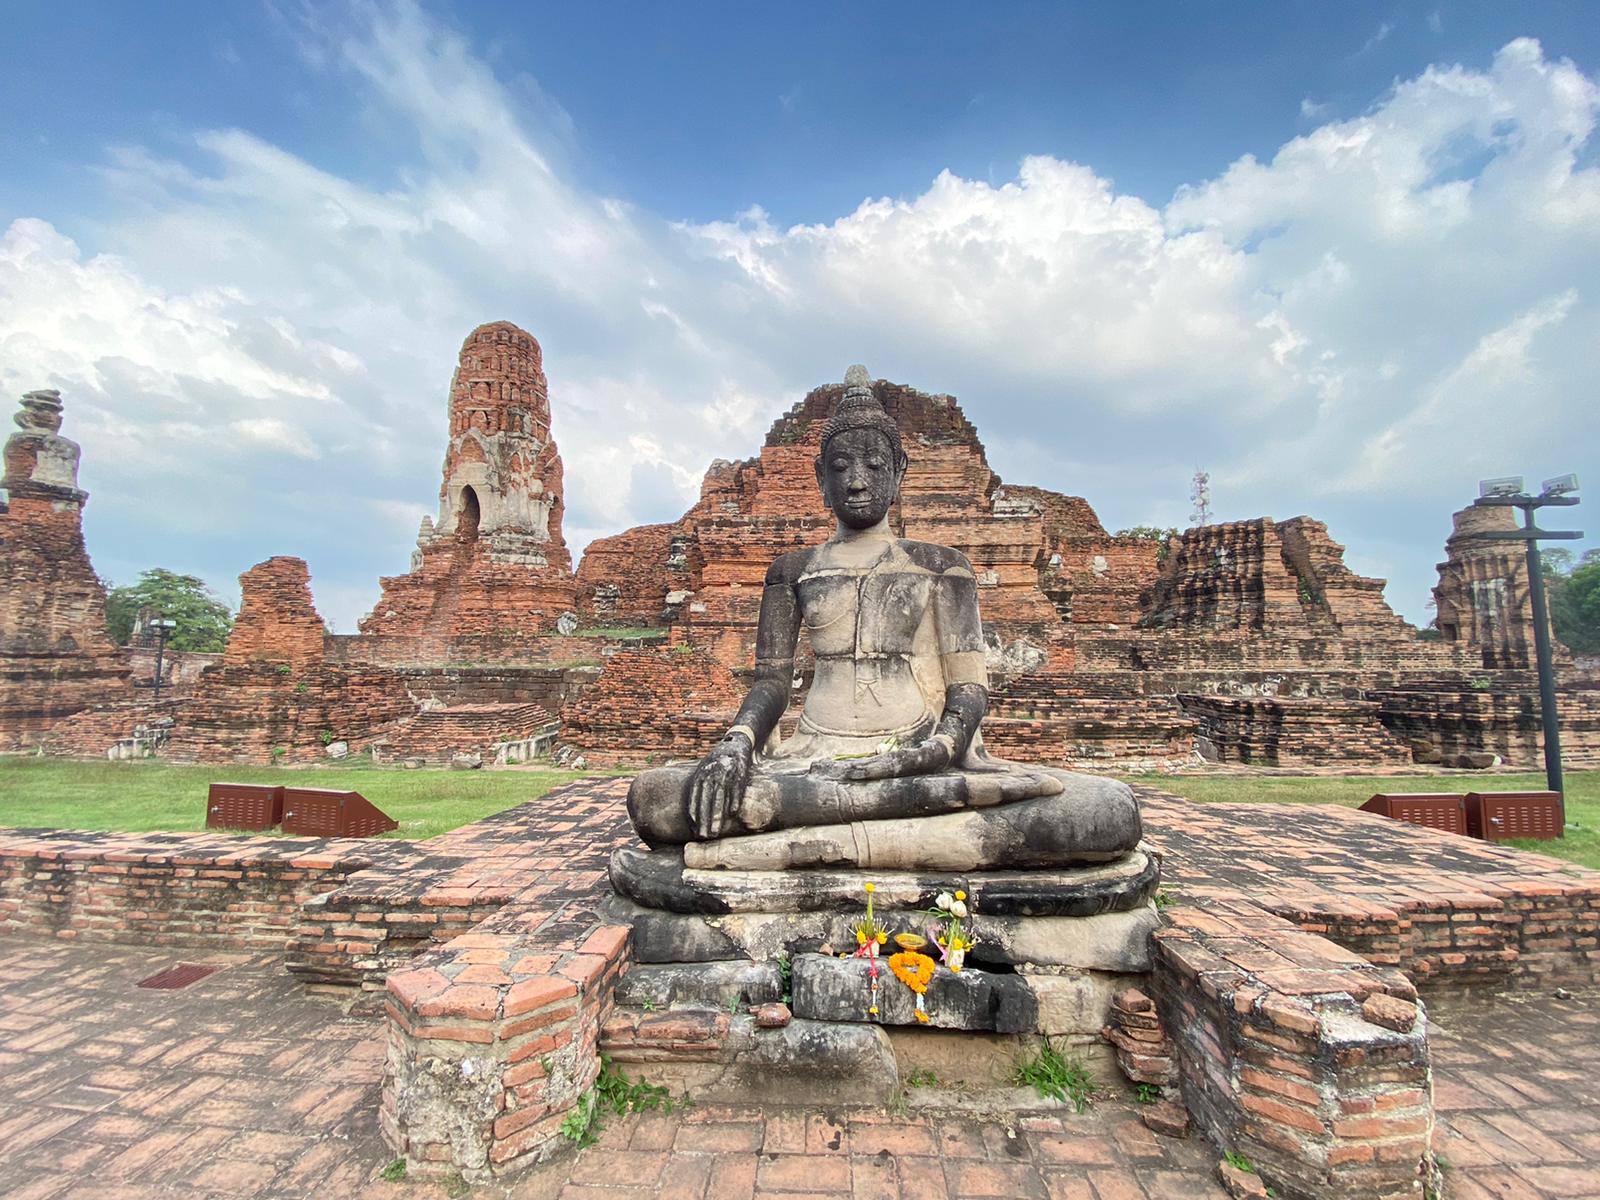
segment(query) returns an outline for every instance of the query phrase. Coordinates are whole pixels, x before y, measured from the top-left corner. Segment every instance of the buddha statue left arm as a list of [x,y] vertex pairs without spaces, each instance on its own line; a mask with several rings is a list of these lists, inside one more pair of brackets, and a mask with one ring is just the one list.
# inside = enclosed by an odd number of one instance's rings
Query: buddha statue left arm
[[757,628],[755,680],[727,734],[695,768],[688,783],[687,796],[689,818],[699,838],[720,838],[730,818],[737,812],[748,785],[756,749],[766,744],[790,702],[800,617],[794,581],[807,553],[784,554],[772,564],[766,577]]

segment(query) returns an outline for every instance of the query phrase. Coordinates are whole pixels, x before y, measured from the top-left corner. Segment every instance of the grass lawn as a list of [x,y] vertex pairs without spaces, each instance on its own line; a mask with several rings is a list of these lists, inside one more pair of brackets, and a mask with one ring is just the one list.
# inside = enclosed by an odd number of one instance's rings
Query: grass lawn
[[212,782],[261,782],[355,790],[401,824],[398,830],[384,836],[410,840],[427,838],[477,820],[543,794],[557,786],[595,774],[561,769],[488,771],[408,770],[357,766],[302,769],[224,765],[175,765],[156,762],[82,762],[31,757],[0,756],[0,826],[127,831],[188,831],[204,829],[208,785]]
[[[1476,775],[1378,777],[1347,776],[1311,777],[1276,776],[1168,775],[1152,773],[1128,776],[1128,781],[1146,785],[1200,802],[1291,803],[1334,803],[1356,808],[1378,792],[1424,792],[1545,790],[1543,773]],[[1567,826],[1564,838],[1552,841],[1515,840],[1512,844],[1600,870],[1600,771],[1566,772],[1565,806]]]

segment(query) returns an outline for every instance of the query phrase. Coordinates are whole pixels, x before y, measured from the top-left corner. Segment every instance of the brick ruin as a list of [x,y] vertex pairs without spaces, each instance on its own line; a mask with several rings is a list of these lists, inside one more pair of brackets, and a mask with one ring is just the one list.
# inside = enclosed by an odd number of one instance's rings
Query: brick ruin
[[[1442,640],[1426,640],[1387,606],[1383,580],[1356,575],[1322,521],[1257,519],[1192,528],[1168,542],[1109,535],[1086,499],[1003,482],[991,469],[976,431],[954,399],[879,380],[873,391],[900,426],[912,463],[891,521],[902,535],[953,546],[967,554],[979,575],[993,696],[985,736],[996,752],[1086,768],[1175,765],[1203,756],[1224,763],[1373,767],[1445,761],[1486,749],[1520,765],[1536,762],[1540,747],[1527,654],[1531,621],[1513,555],[1482,550],[1462,538],[1477,513],[1459,514],[1438,590]],[[749,670],[764,570],[779,553],[823,540],[833,527],[815,486],[812,464],[823,424],[843,391],[836,385],[815,389],[774,424],[754,459],[711,464],[697,502],[678,522],[645,526],[592,543],[576,571],[579,610],[596,622],[660,626],[670,631],[671,648],[652,651],[667,680],[667,654],[703,657],[738,675]],[[639,695],[644,658],[635,657],[568,706],[565,737],[592,757],[635,763],[704,749],[738,701],[734,688],[720,713],[697,701],[678,723],[640,720],[640,703],[672,704],[670,688]],[[1567,755],[1575,763],[1600,762],[1596,693],[1573,682],[1561,695]],[[798,705],[808,676],[802,635]],[[681,745],[685,729],[706,738],[696,748]]]
[[[697,502],[678,521],[641,527],[592,543],[574,574],[562,533],[563,479],[538,341],[512,324],[478,327],[465,341],[448,395],[448,440],[436,519],[424,518],[410,573],[382,580],[382,596],[356,635],[328,635],[312,606],[303,562],[274,558],[245,573],[241,617],[220,663],[194,663],[155,710],[127,686],[129,655],[104,636],[104,595],[83,551],[75,445],[59,437],[60,401],[54,393],[30,393],[8,449],[0,560],[9,579],[0,613],[0,743],[74,754],[144,753],[235,761],[308,760],[329,750],[370,747],[380,759],[431,762],[544,746],[559,715],[564,743],[593,762],[635,763],[700,753],[732,714],[750,666],[764,570],[778,554],[825,539],[833,524],[815,489],[812,459],[843,386],[818,387],[775,422],[755,458],[710,465]],[[1535,764],[1540,750],[1525,574],[1520,556],[1465,536],[1505,513],[1458,512],[1436,592],[1441,639],[1425,641],[1384,603],[1383,581],[1354,574],[1323,523],[1304,516],[1195,527],[1168,541],[1110,535],[1085,498],[1002,482],[956,400],[880,380],[873,390],[900,426],[913,462],[891,519],[903,535],[958,547],[978,570],[993,693],[986,738],[997,753],[1093,769],[1175,766],[1206,757],[1222,763],[1373,768],[1498,754],[1513,765]],[[1567,757],[1576,766],[1600,761],[1600,688],[1569,669],[1560,697]],[[652,628],[646,639],[568,636],[553,627],[569,611],[591,626]],[[810,674],[802,635],[796,713]]]
[[[437,522],[425,517],[410,573],[382,580],[382,596],[356,636],[329,635],[312,602],[307,565],[297,558],[271,558],[241,575],[242,605],[224,654],[189,664],[163,663],[168,688],[158,706],[127,688],[128,660],[135,657],[143,680],[154,672],[149,652],[113,647],[105,633],[104,594],[85,557],[76,515],[84,497],[72,487],[78,450],[49,430],[14,437],[18,504],[7,519],[25,519],[27,536],[6,538],[9,576],[25,586],[6,588],[5,629],[33,630],[33,642],[7,635],[5,657],[32,655],[0,693],[0,735],[40,743],[48,753],[79,756],[156,756],[185,761],[292,762],[367,750],[383,761],[447,762],[457,754],[491,761],[512,745],[520,755],[549,742],[562,698],[594,676],[593,668],[569,667],[601,652],[590,639],[551,637],[558,616],[575,608],[571,559],[562,535],[564,469],[551,432],[548,391],[538,341],[508,322],[479,326],[465,341],[449,392],[447,444]],[[25,401],[25,414],[58,412],[38,394]]]
[[78,486],[79,445],[59,434],[64,406],[56,390],[26,393],[14,421],[21,428],[5,444],[0,496],[0,751],[34,748],[58,720],[85,707],[131,695],[130,670],[123,651],[112,642],[106,630],[105,590],[89,562],[82,531],[82,510],[88,497]]
[[561,529],[565,508],[562,459],[551,435],[551,408],[538,340],[509,322],[497,322],[477,327],[464,341],[449,391],[448,436],[437,518],[423,517],[409,573],[382,579],[382,597],[359,625],[362,634],[379,640],[408,639],[407,657],[416,662],[448,662],[452,641],[462,639],[518,639],[547,632],[576,605],[571,560]]

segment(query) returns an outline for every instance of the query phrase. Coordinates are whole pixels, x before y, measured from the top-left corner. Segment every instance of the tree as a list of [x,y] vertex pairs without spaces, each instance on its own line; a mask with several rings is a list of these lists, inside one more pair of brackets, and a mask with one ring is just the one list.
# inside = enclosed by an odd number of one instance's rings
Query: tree
[[142,572],[135,584],[110,589],[107,598],[107,627],[114,641],[125,646],[129,641],[140,609],[150,608],[176,623],[167,644],[171,649],[210,652],[221,651],[233,624],[233,612],[198,577],[178,574],[161,568],[151,568]]
[[1546,586],[1551,623],[1557,638],[1575,652],[1586,654],[1600,653],[1600,550],[1585,551],[1574,568],[1572,553],[1562,547],[1541,552],[1541,564]]

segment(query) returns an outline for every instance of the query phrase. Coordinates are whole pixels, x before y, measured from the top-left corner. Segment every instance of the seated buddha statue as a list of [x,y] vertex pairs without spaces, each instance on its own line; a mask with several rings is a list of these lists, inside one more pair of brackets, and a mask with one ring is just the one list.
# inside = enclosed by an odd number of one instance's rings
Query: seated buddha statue
[[[685,867],[763,870],[829,866],[951,870],[1044,867],[1103,862],[1127,855],[1141,837],[1137,803],[1130,789],[1119,782],[994,759],[984,750],[980,726],[989,702],[975,572],[957,550],[895,536],[887,521],[909,463],[897,425],[874,397],[864,367],[851,367],[843,398],[823,431],[815,467],[818,484],[838,526],[825,543],[779,556],[766,574],[756,637],[755,680],[730,729],[702,761],[645,770],[630,787],[629,812],[642,839],[654,848],[682,846]],[[780,739],[778,723],[790,704],[798,633],[804,626],[815,658],[814,676],[793,735]]]

